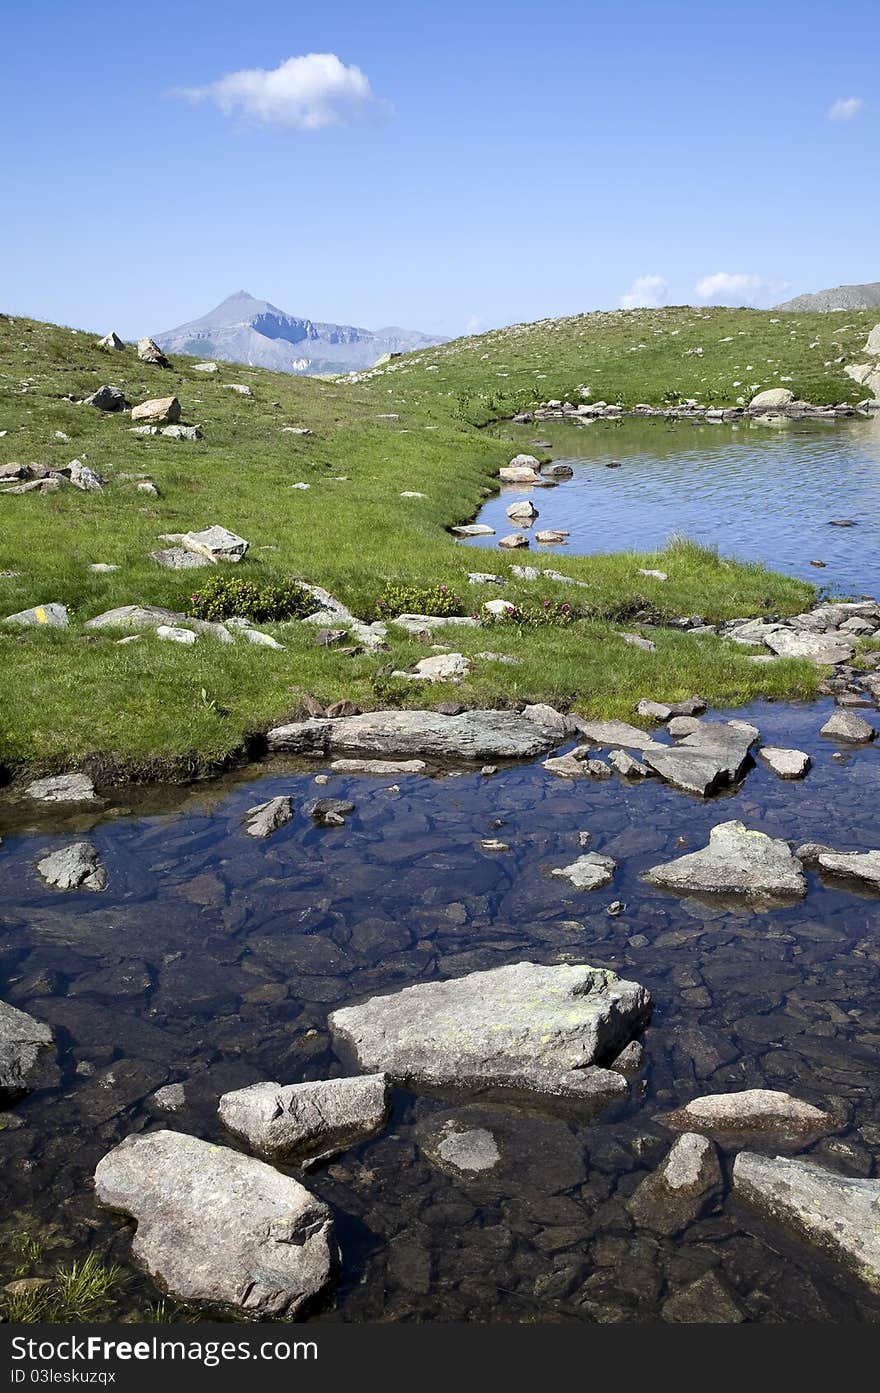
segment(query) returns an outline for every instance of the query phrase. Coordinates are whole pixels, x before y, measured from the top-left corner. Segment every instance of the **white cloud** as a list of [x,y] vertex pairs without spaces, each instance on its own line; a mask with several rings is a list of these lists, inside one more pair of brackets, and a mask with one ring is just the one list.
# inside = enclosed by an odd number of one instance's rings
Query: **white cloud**
[[705,303],[759,307],[773,304],[790,288],[787,282],[772,280],[750,273],[730,273],[721,271],[705,277],[695,287],[697,298]]
[[309,131],[332,125],[347,124],[388,106],[375,97],[367,77],[357,66],[344,64],[336,55],[312,53],[287,59],[274,69],[246,69],[228,74],[204,87],[182,89],[176,94],[194,101],[212,100],[225,115],[240,114],[259,123]]
[[846,99],[840,99],[833,103],[827,112],[827,118],[832,121],[849,121],[854,119],[864,107],[864,99],[860,97],[851,97]]
[[628,291],[621,297],[619,302],[620,308],[629,309],[640,307],[656,308],[665,304],[668,300],[669,290],[668,282],[662,277],[658,275],[644,275],[636,279]]

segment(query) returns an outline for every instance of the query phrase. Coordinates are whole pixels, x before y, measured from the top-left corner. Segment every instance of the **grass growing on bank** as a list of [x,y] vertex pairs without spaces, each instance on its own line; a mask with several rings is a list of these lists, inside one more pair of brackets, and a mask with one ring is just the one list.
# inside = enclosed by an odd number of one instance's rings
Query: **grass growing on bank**
[[[317,381],[224,364],[214,376],[194,372],[194,360],[177,358],[168,371],[141,364],[132,348],[109,354],[93,347],[98,336],[19,319],[0,325],[0,460],[63,466],[77,457],[109,481],[103,491],[0,496],[0,616],[39,603],[62,601],[72,611],[69,631],[0,628],[0,763],[60,769],[95,758],[97,773],[149,777],[200,773],[294,710],[305,691],[325,701],[348,697],[367,707],[400,703],[413,706],[449,698],[503,706],[522,699],[572,703],[580,711],[630,717],[640,696],[675,699],[697,691],[712,702],[734,704],[762,696],[810,696],[819,678],[812,665],[787,661],[758,666],[720,641],[660,632],[654,654],[628,647],[617,635],[641,611],[666,616],[697,612],[710,621],[755,614],[798,612],[813,603],[813,587],[680,541],[661,554],[552,557],[550,566],[588,583],[588,589],[513,579],[509,567],[524,557],[461,547],[445,529],[474,515],[512,451],[509,443],[484,436],[463,417],[462,390],[483,401],[492,373],[475,349],[495,339],[461,341],[455,388],[433,362],[455,363],[452,345],[404,359],[367,381]],[[520,630],[507,624],[435,636],[466,654],[504,652],[520,659],[515,666],[475,657],[473,675],[456,688],[401,682],[386,674],[430,653],[430,645],[391,633],[392,652],[351,657],[314,646],[314,629],[298,622],[264,626],[285,645],[284,653],[203,639],[188,649],[149,636],[119,648],[113,634],[84,631],[82,621],[111,607],[139,601],[185,610],[205,571],[169,572],[149,559],[161,534],[197,529],[219,522],[251,541],[248,559],[229,571],[263,584],[298,577],[323,585],[368,619],[387,584],[452,586],[476,612],[484,600],[502,595],[521,605],[564,598],[586,613],[569,628]],[[108,415],[64,399],[84,396],[105,381],[122,387],[131,402],[176,393],[186,422],[201,422],[206,438],[193,444],[131,434],[127,415]],[[549,336],[546,352],[562,375],[584,357],[576,319]],[[752,323],[781,350],[790,333],[753,312],[711,311],[715,332]],[[624,364],[621,335],[644,339],[657,311],[615,316],[606,337]],[[844,332],[827,316],[781,316],[798,323],[799,348],[808,340],[808,320],[821,319],[824,338]],[[505,574],[505,588],[469,586],[471,570]],[[692,395],[693,358],[674,359],[683,395]],[[511,329],[507,357],[532,354],[527,335]],[[161,496],[145,496],[126,475],[151,479]],[[833,400],[853,397],[838,367]],[[667,571],[666,584],[638,575],[639,567]],[[550,380],[533,383],[539,396],[561,393]],[[88,569],[98,561],[120,568],[100,575]],[[249,385],[250,398],[228,389],[232,382]],[[308,428],[310,436],[283,432],[287,425]],[[865,342],[861,323],[852,346]],[[636,399],[652,400],[643,383]]]

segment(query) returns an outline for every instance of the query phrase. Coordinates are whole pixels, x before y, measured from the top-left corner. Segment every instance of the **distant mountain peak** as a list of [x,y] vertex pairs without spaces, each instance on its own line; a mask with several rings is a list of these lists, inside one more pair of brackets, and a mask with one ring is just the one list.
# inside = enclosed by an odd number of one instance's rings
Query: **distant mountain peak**
[[234,292],[204,316],[153,336],[164,350],[209,359],[236,362],[304,375],[350,372],[368,368],[386,354],[411,351],[445,342],[442,338],[395,327],[375,331],[354,326],[323,323],[286,312],[270,302],[258,299],[245,290]]
[[828,312],[836,310],[855,310],[880,308],[880,282],[857,285],[843,285],[809,294],[804,294],[773,307],[776,309],[791,312]]

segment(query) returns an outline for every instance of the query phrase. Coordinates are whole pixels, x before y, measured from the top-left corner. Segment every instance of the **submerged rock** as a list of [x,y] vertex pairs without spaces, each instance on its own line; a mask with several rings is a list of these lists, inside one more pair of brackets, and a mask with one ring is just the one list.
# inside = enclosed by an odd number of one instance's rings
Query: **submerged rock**
[[661,1314],[663,1321],[669,1323],[718,1324],[730,1324],[741,1323],[746,1319],[733,1295],[715,1271],[710,1270],[691,1284],[670,1296],[663,1304]]
[[611,883],[617,864],[612,858],[595,852],[590,852],[579,857],[570,865],[552,870],[552,876],[568,879],[577,890],[592,890],[600,888]]
[[132,1257],[166,1290],[181,1300],[212,1303],[255,1318],[294,1319],[327,1289],[338,1258],[330,1209],[297,1181],[255,1158],[178,1133],[165,1130],[127,1138],[104,1157],[95,1171],[96,1198],[103,1206],[129,1215],[138,1223],[132,1246]]
[[106,871],[100,862],[98,850],[88,841],[81,841],[48,854],[37,863],[38,872],[48,884],[62,890],[86,889],[92,891],[103,891],[106,886]]
[[290,821],[294,815],[290,797],[279,796],[248,809],[245,816],[246,832],[254,838],[266,838]]
[[711,828],[709,846],[699,851],[685,855],[665,865],[656,866],[644,873],[644,878],[653,884],[672,890],[691,892],[728,893],[750,897],[803,897],[807,888],[801,864],[793,855],[786,842],[746,828],[742,822],[730,821]]
[[873,1291],[880,1292],[880,1181],[843,1176],[810,1161],[798,1158],[770,1157],[745,1151],[737,1155],[733,1169],[734,1194],[756,1209],[766,1218],[795,1233],[850,1269]]
[[441,1168],[459,1176],[472,1176],[494,1169],[502,1158],[494,1134],[485,1128],[459,1129],[454,1121],[448,1119],[438,1136],[425,1143],[424,1148],[429,1157]]
[[709,1139],[694,1132],[686,1132],[676,1140],[665,1159],[657,1169],[643,1181],[626,1202],[626,1209],[637,1224],[665,1235],[673,1235],[694,1220],[721,1191],[722,1176],[715,1147]]
[[388,1081],[383,1072],[369,1075],[301,1083],[286,1086],[273,1082],[263,1082],[224,1094],[220,1099],[219,1114],[225,1126],[260,1156],[283,1161],[324,1158],[376,1134],[385,1124],[390,1109]]
[[553,1095],[605,1101],[626,1091],[622,1076],[594,1065],[615,1057],[650,1018],[650,994],[637,983],[619,980],[613,972],[584,965],[547,967],[523,962],[458,978],[417,985],[333,1012],[329,1019],[334,1033],[355,1049],[361,1068],[384,1071],[401,1082],[470,1088],[515,1088]]
[[402,757],[458,758],[482,763],[503,759],[530,759],[546,752],[558,742],[553,734],[515,712],[496,710],[471,710],[452,716],[429,710],[387,710],[332,720],[314,718],[269,730],[267,740],[270,749],[305,753],[312,752]]
[[33,1086],[38,1076],[44,1053],[53,1045],[53,1035],[49,1025],[0,1000],[0,1099],[4,1102],[12,1101]]
[[727,1093],[713,1094],[694,1099],[683,1107],[663,1116],[662,1120],[668,1126],[676,1128],[697,1128],[716,1133],[758,1132],[771,1134],[785,1140],[813,1140],[839,1129],[840,1119],[781,1090],[751,1089]]

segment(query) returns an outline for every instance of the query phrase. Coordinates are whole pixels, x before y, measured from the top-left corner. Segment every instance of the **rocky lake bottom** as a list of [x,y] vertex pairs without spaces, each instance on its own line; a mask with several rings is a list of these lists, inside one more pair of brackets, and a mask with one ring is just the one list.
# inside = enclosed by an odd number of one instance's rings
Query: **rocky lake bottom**
[[[808,895],[796,904],[768,909],[674,896],[640,879],[647,868],[705,845],[712,826],[733,819],[791,843],[828,842],[845,851],[875,847],[880,753],[874,746],[846,747],[817,734],[834,706],[827,700],[803,706],[761,704],[723,714],[757,724],[764,743],[804,749],[814,762],[803,782],[781,782],[759,759],[737,791],[700,801],[655,780],[559,781],[537,763],[399,777],[333,775],[323,791],[313,781],[321,763],[278,759],[191,789],[122,790],[96,813],[4,802],[0,818],[0,957],[6,1000],[52,1026],[57,1047],[45,1083],[6,1112],[0,1142],[7,1205],[0,1231],[0,1278],[16,1275],[9,1239],[23,1229],[40,1236],[54,1261],[95,1252],[129,1272],[115,1315],[146,1311],[159,1293],[130,1263],[131,1224],[97,1206],[91,1178],[101,1157],[128,1134],[161,1125],[236,1147],[216,1115],[220,1094],[263,1080],[293,1082],[352,1073],[327,1031],[330,1011],[403,986],[516,963],[590,962],[649,988],[655,1011],[643,1036],[645,1063],[625,1097],[594,1117],[576,1105],[533,1096],[496,1101],[395,1088],[391,1119],[379,1134],[306,1173],[305,1184],[332,1207],[343,1260],[334,1293],[313,1318],[352,1321],[876,1321],[880,1299],[836,1264],[757,1216],[725,1187],[705,1211],[671,1236],[634,1220],[626,1203],[678,1135],[656,1118],[699,1094],[768,1087],[846,1114],[837,1133],[798,1150],[846,1175],[873,1176],[880,1135],[876,1064],[880,1030],[880,898],[808,869]],[[43,854],[87,834],[108,872],[105,891],[64,893],[44,886],[34,867]],[[449,1128],[489,1130],[500,1157],[490,1169],[469,1175],[437,1164],[437,1141]],[[549,873],[577,858],[582,831],[619,865],[611,885],[588,894]],[[245,811],[277,795],[290,795],[296,816],[264,842],[245,835]],[[355,803],[343,826],[316,827],[303,807],[323,792]],[[186,1104],[170,1117],[151,1098],[158,1088],[183,1082]],[[719,1140],[726,1173],[739,1146]],[[774,1137],[749,1147],[777,1155]],[[490,838],[510,849],[483,850]]]
[[[734,820],[790,844],[829,843],[840,852],[876,850],[880,743],[846,744],[819,734],[835,702],[809,704],[761,703],[708,717],[753,722],[764,745],[804,751],[813,761],[805,779],[781,780],[759,756],[736,788],[701,800],[656,779],[555,778],[539,760],[496,768],[430,766],[424,774],[326,774],[326,760],[278,755],[202,785],[114,790],[92,806],[36,803],[7,791],[0,798],[0,966],[4,1000],[50,1026],[55,1039],[38,1086],[0,1113],[0,1156],[6,1201],[0,1225],[0,1284],[91,1254],[124,1270],[110,1316],[145,1319],[161,1294],[131,1259],[133,1224],[98,1205],[94,1169],[123,1138],[162,1128],[245,1150],[217,1117],[220,1095],[268,1080],[283,1084],[346,1077],[358,1068],[328,1027],[329,1013],[391,991],[517,964],[592,964],[649,990],[654,1010],[627,1093],[600,1110],[538,1094],[488,1096],[395,1086],[388,1120],[373,1137],[303,1171],[281,1164],[331,1209],[342,1258],[334,1286],[310,1316],[317,1321],[689,1322],[877,1322],[880,1293],[748,1204],[729,1182],[736,1153],[797,1154],[853,1179],[875,1178],[880,1147],[880,894],[806,864],[807,895],[775,904],[667,892],[642,878],[648,869],[704,847],[714,826]],[[673,530],[851,594],[880,594],[880,422],[841,427],[595,424],[580,430],[541,423],[517,431],[521,449],[543,436],[573,467],[573,479],[535,493],[543,527],[569,528],[568,552],[661,546]],[[755,1089],[782,1090],[837,1117],[821,1139],[715,1135],[723,1176],[679,1223],[653,1219],[640,1186],[662,1165],[678,1135],[663,1117],[696,1097]],[[36,871],[42,857],[88,837],[107,876],[101,894],[50,888]],[[617,863],[610,883],[588,892],[551,873],[581,856],[588,832],[590,851]],[[262,840],[246,834],[246,812],[273,798],[290,798],[294,815]],[[317,825],[306,809],[322,795],[354,804],[339,825]],[[528,490],[504,491],[484,507],[479,519],[510,532],[505,506]]]

